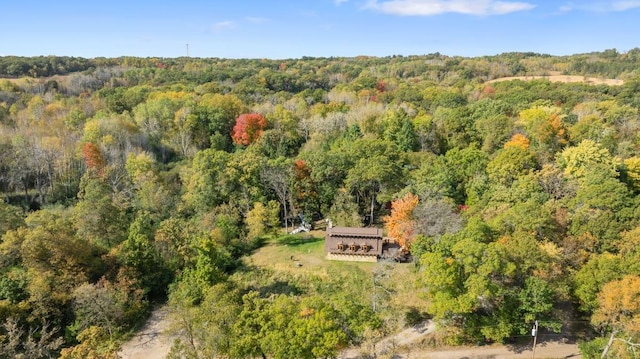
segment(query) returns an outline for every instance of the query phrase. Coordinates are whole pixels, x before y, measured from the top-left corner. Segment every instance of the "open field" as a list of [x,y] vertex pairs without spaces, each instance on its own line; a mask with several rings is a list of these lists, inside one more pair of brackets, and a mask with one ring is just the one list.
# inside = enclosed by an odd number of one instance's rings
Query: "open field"
[[580,82],[588,84],[598,85],[603,84],[611,86],[619,86],[624,84],[624,81],[619,79],[609,79],[597,78],[573,75],[563,75],[559,72],[552,72],[548,75],[540,76],[523,76],[505,77],[487,81],[487,83],[491,83],[503,81],[520,80],[524,81],[528,81],[536,79],[545,79],[551,82],[573,83]]

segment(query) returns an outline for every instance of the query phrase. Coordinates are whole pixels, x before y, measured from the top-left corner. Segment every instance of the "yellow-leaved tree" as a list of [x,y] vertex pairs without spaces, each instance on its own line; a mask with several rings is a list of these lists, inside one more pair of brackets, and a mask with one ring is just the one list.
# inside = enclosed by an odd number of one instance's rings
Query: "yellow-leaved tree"
[[603,286],[597,297],[599,306],[594,312],[591,320],[593,324],[611,330],[611,334],[608,343],[603,350],[602,357],[606,357],[609,350],[618,336],[620,336],[619,341],[625,343],[629,346],[635,347],[639,345],[637,342],[640,335],[640,276],[632,275],[627,275],[621,279],[612,281]]

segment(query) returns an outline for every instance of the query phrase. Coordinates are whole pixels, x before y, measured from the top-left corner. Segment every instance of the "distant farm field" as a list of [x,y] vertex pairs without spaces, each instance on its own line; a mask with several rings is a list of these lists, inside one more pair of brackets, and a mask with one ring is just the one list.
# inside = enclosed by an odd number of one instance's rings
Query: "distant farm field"
[[535,76],[518,76],[498,78],[493,80],[487,81],[487,83],[516,80],[528,81],[538,79],[545,79],[551,82],[573,83],[580,82],[588,84],[598,85],[603,84],[611,86],[619,86],[624,84],[624,81],[619,79],[609,79],[589,77],[574,75],[563,75],[558,72],[553,72],[549,75]]

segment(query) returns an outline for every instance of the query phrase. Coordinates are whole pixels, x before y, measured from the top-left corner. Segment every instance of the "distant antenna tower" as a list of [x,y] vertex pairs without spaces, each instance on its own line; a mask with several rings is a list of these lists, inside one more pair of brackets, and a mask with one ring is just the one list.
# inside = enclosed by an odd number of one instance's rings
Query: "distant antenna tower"
[[187,42],[186,47],[186,56],[189,57],[189,45]]

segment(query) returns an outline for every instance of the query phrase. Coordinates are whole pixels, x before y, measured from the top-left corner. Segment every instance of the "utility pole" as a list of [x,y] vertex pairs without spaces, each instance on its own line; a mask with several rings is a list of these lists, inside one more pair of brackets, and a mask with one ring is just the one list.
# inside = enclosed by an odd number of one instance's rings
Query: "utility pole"
[[538,328],[538,322],[539,321],[535,320],[535,323],[532,329],[531,333],[534,339],[533,342],[533,348],[532,359],[535,359],[535,352],[537,340]]
[[189,45],[187,42],[186,47],[186,56],[189,57]]

